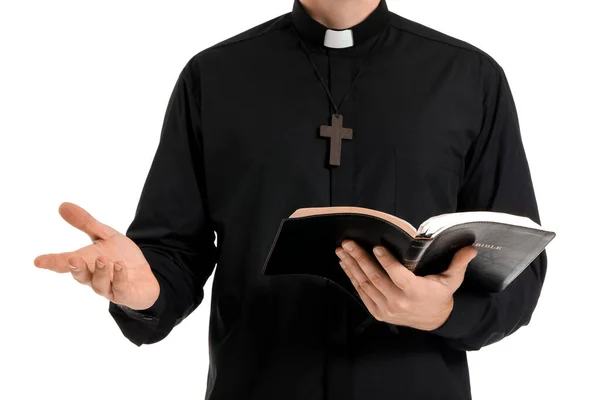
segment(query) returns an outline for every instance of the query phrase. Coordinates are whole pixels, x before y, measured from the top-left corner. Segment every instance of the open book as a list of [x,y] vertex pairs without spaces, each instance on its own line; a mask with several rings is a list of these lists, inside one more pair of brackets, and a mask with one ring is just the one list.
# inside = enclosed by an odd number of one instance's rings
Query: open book
[[282,220],[262,270],[263,275],[312,275],[330,280],[358,299],[358,294],[339,264],[335,250],[346,239],[353,239],[370,253],[375,245],[385,246],[404,266],[420,276],[442,272],[448,267],[454,254],[462,247],[470,245],[477,247],[479,254],[469,263],[463,285],[478,291],[498,292],[504,289],[542,252],[555,235],[527,217],[495,212],[477,211],[443,214],[427,219],[417,229],[406,221],[393,215],[367,208],[347,206],[329,207],[301,208]]

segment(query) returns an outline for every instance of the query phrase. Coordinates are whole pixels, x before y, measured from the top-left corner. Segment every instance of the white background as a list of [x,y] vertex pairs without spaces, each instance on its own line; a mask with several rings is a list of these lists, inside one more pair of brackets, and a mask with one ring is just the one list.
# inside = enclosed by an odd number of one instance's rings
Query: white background
[[[124,232],[131,220],[156,147],[167,101],[179,72],[190,57],[205,48],[253,26],[291,10],[293,0],[227,1],[2,1],[0,11],[0,140],[2,276],[0,330],[0,399],[58,398],[63,399],[204,399],[208,361],[207,340],[209,298],[162,342],[138,348],[124,338],[107,311],[108,302],[67,275],[34,268],[33,259],[43,253],[73,250],[89,243],[88,237],[63,221],[56,210],[62,201],[76,202],[100,220]],[[388,0],[388,7],[396,13],[477,46],[495,58],[506,71],[519,112],[522,133],[531,168],[543,224],[558,233],[548,249],[549,263],[546,284],[530,325],[498,343],[469,354],[473,399],[598,398],[598,283],[600,279],[597,242],[591,233],[598,226],[599,108],[598,14],[592,11],[593,1],[398,1]],[[209,294],[212,278],[205,288]]]

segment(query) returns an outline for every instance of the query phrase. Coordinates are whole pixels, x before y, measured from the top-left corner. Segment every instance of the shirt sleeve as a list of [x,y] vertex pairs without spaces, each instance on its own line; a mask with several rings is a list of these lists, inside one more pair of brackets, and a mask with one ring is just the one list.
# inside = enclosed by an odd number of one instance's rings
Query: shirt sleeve
[[179,76],[168,103],[156,152],[142,190],[134,218],[125,234],[139,246],[159,283],[160,293],[156,302],[147,310],[135,310],[109,301],[109,311],[125,337],[138,346],[159,341],[166,337],[172,329],[197,308],[204,296],[203,286],[214,269],[217,257],[214,230],[208,218],[204,175],[199,93],[192,84],[193,78],[191,63],[187,63]]
[[[502,212],[528,217],[541,224],[528,163],[522,142],[516,107],[505,73],[501,67],[492,60],[482,76],[484,98],[483,105],[482,129],[470,148],[465,160],[465,173],[458,200],[458,211],[484,210]],[[544,250],[516,279],[501,292],[489,294],[468,292],[460,288],[454,293],[454,307],[446,323],[431,332],[444,338],[451,347],[461,350],[475,350],[498,341],[514,332],[522,326],[529,323],[539,298],[547,269],[547,256]]]

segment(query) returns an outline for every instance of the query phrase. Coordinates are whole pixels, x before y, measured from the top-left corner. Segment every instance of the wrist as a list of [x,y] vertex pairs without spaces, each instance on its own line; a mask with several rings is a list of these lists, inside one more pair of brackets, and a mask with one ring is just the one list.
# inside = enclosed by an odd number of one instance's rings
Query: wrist
[[423,330],[432,331],[438,329],[446,323],[450,316],[454,307],[454,298],[452,295],[447,302],[442,306],[440,312],[437,313],[432,317],[430,326]]

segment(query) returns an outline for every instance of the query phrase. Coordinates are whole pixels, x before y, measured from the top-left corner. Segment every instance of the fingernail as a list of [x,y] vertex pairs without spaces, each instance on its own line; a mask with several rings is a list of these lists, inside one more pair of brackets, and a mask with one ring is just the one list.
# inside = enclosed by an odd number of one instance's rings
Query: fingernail
[[343,262],[344,261],[340,261],[339,263],[342,268],[342,269],[346,270],[346,268]]
[[69,268],[73,271],[79,271],[79,268],[76,267],[69,264]]
[[105,267],[105,266],[106,265],[101,262],[97,260],[96,263],[97,267],[101,269]]
[[342,258],[342,260],[346,258],[346,255],[344,251],[342,250],[337,250],[336,253],[341,260]]
[[382,247],[378,246],[374,248],[374,253],[378,256],[382,256],[384,255],[384,251],[383,251]]
[[354,246],[353,242],[349,241],[347,242],[346,242],[342,245],[345,249],[349,251],[353,251],[354,250]]
[[114,266],[115,270],[120,271],[122,270],[122,266],[118,264],[115,264]]

